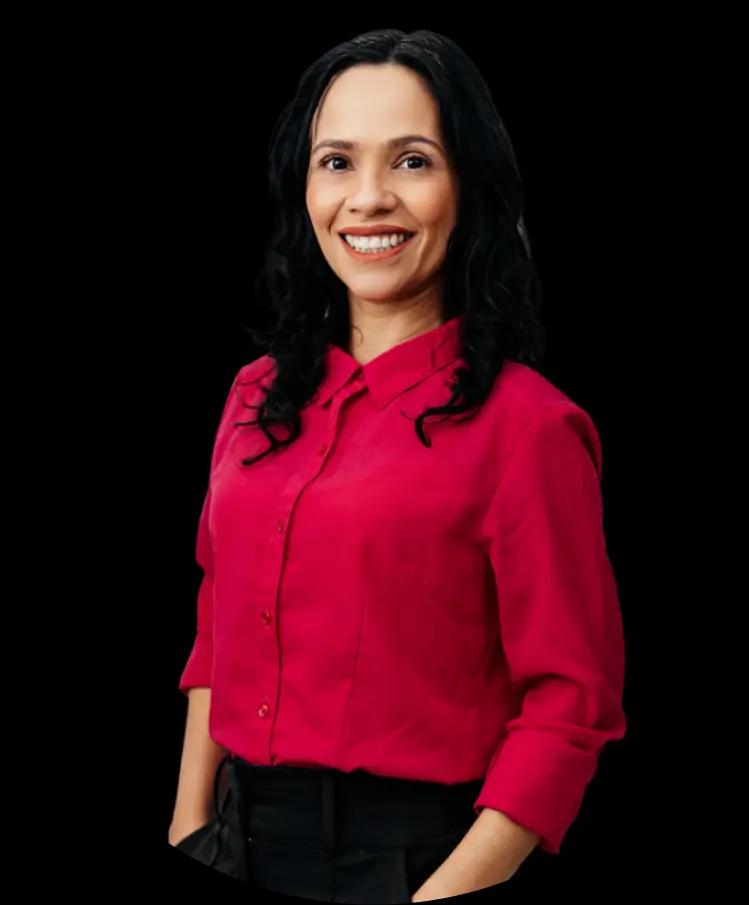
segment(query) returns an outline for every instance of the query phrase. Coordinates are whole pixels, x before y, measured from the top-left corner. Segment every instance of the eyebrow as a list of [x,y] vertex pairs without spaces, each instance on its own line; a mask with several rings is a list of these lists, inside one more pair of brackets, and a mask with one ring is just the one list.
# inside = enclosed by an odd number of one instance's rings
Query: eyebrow
[[[385,143],[385,148],[392,149],[406,145],[419,142],[430,144],[444,154],[442,147],[434,140],[425,136],[416,134],[409,134],[392,138]],[[322,147],[329,147],[346,150],[351,150],[358,147],[358,142],[338,139],[329,139],[317,143],[310,153],[312,155]]]

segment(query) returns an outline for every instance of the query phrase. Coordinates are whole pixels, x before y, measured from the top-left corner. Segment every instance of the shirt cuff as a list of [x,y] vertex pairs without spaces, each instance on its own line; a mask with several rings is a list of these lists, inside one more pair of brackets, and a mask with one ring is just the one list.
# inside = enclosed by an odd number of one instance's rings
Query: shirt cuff
[[585,791],[597,768],[599,755],[581,748],[550,732],[522,729],[510,733],[502,742],[491,763],[478,797],[473,805],[477,815],[484,806],[499,810],[512,820],[540,837],[538,847],[547,853],[558,854],[565,834],[579,813]]
[[178,689],[185,694],[191,687],[210,687],[212,683],[212,650],[209,644],[199,638],[195,641],[178,683]]

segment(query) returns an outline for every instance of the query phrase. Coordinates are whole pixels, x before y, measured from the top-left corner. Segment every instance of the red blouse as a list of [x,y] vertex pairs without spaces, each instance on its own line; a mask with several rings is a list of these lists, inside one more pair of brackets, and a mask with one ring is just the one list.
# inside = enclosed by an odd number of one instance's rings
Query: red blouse
[[301,411],[302,431],[292,444],[246,468],[239,461],[268,445],[259,427],[233,426],[257,415],[241,403],[258,403],[276,365],[268,355],[244,365],[234,379],[217,430],[197,535],[196,558],[204,572],[197,599],[197,635],[178,684],[183,693],[195,685],[212,687],[209,734],[216,743],[255,764],[319,766],[446,783],[485,779],[473,809],[494,808],[540,836],[540,848],[555,854],[579,809],[605,743],[623,737],[624,636],[616,583],[607,553],[602,521],[601,442],[590,416],[534,369],[516,362],[506,363],[480,413],[462,424],[426,418],[427,449],[415,434],[413,417],[448,398],[447,379],[460,363],[459,316],[385,351],[364,366],[336,345],[327,347],[327,373],[312,403]]

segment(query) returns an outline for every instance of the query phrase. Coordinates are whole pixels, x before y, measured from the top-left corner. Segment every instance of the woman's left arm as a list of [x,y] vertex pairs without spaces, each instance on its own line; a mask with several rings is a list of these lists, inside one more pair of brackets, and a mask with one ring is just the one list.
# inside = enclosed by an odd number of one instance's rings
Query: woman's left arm
[[508,880],[536,843],[543,852],[558,854],[564,837],[578,813],[605,743],[624,737],[627,720],[622,704],[625,658],[623,626],[617,588],[603,532],[601,441],[591,417],[580,407],[568,401],[549,405],[529,423],[503,472],[486,517],[489,557],[496,577],[499,626],[510,684],[519,693],[520,707],[504,728],[474,807],[484,809],[458,846],[414,895],[413,902],[459,894]]
[[464,837],[448,857],[427,879],[411,897],[411,902],[421,902],[463,894],[498,884],[510,878],[539,842],[539,836],[516,823],[499,811],[485,807]]

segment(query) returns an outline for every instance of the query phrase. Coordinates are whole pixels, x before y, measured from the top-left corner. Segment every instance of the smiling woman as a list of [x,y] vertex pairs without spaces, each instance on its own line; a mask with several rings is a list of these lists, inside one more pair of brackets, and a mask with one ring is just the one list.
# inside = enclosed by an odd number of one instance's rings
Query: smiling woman
[[[316,109],[310,132],[311,151],[306,186],[306,204],[312,226],[327,264],[347,288],[352,327],[358,327],[373,350],[358,349],[358,360],[372,356],[387,337],[382,335],[382,324],[388,322],[387,335],[440,322],[444,289],[442,274],[448,242],[457,222],[459,180],[444,148],[438,105],[425,79],[410,67],[395,63],[360,63],[332,77]],[[342,165],[333,171],[327,164],[337,161]],[[330,155],[330,147],[347,153]]]
[[[433,32],[370,31],[331,50],[306,70],[274,131],[269,156],[273,217],[266,266],[255,287],[277,318],[270,337],[254,334],[264,352],[237,371],[218,422],[195,550],[204,574],[197,600],[197,632],[178,685],[191,698],[173,836],[256,886],[320,901],[390,903],[443,898],[504,882],[534,850],[558,854],[606,743],[623,736],[624,647],[617,591],[602,530],[601,442],[591,416],[532,366],[542,351],[538,284],[524,223],[524,190],[509,139],[479,70],[451,40]],[[220,752],[227,751],[234,855],[214,849],[224,837],[198,828],[210,826],[205,804]]]

